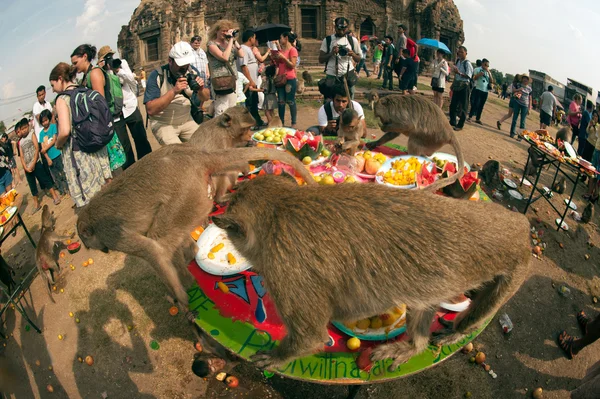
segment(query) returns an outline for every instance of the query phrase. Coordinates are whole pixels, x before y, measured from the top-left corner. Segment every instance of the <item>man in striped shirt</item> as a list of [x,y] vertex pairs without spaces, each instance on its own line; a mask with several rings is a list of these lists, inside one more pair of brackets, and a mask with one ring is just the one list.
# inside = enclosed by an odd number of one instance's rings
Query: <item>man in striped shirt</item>
[[193,36],[190,41],[190,43],[194,51],[195,61],[191,65],[195,67],[199,72],[201,77],[204,81],[207,88],[210,88],[210,73],[208,67],[208,63],[207,56],[205,52],[201,47],[202,37],[198,36]]

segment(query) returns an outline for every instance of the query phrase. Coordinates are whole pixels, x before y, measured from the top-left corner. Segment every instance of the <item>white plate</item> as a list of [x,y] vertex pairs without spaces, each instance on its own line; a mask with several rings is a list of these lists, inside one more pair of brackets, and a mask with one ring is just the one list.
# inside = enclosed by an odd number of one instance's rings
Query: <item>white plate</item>
[[13,215],[14,216],[18,209],[16,206],[11,206],[13,207],[8,207],[6,211],[8,214],[7,220],[4,222],[0,222],[0,226],[2,226],[12,219]]
[[[212,223],[201,235],[197,241],[197,245],[199,249],[195,259],[202,270],[214,275],[223,276],[232,275],[251,268],[250,263],[237,252],[228,238],[225,230],[221,229]],[[224,243],[224,248],[214,254],[216,259],[209,259],[207,256],[211,249],[220,243]],[[236,259],[236,263],[230,266],[227,260],[227,253],[231,253]]]
[[288,135],[293,135],[296,131],[295,129],[289,128],[267,128],[254,132],[252,136],[252,140],[258,142],[266,144],[281,145],[283,141],[277,142],[270,142],[262,140],[257,140],[255,137],[256,134],[261,134],[267,130],[281,129],[285,131]]
[[[449,161],[454,163],[458,170],[458,161],[456,156],[451,154],[441,152],[437,152],[433,154],[429,157],[433,162],[433,158],[436,158],[440,160]],[[470,171],[470,166],[469,164],[465,162],[464,165],[467,169],[467,171]]]
[[577,153],[569,142],[565,141],[564,144],[565,149],[569,157],[576,159],[577,157]]
[[523,199],[523,195],[519,192],[511,189],[512,190],[508,190],[508,194],[513,198],[517,200],[521,200]]
[[[254,169],[247,174],[250,175],[257,173],[262,169],[262,165],[260,166],[258,166]],[[241,173],[238,174],[239,177],[243,177],[244,175]]]
[[[416,187],[416,182],[415,184],[403,185],[401,186],[388,183],[383,180],[383,176],[378,175],[381,173],[384,173],[391,169],[393,162],[404,159],[415,158],[422,164],[425,162],[429,163],[428,170],[430,171],[433,169],[434,163],[430,160],[426,158],[418,156],[410,155],[401,155],[403,156],[394,157],[387,160],[378,171],[375,180],[377,183],[386,185],[391,187],[403,189],[412,189]],[[417,171],[414,172],[417,173]]]
[[552,151],[556,150],[556,147],[549,143],[548,142],[544,142],[544,146],[550,151],[552,152]]
[[577,208],[576,204],[571,201],[570,203],[568,199],[564,199],[564,203],[571,209],[573,210],[577,210]]
[[[562,230],[568,231],[569,229],[569,228],[566,222],[564,221],[563,220],[561,227]],[[555,219],[555,223],[558,227],[560,220],[560,218],[556,218],[558,219]]]
[[505,178],[503,181],[505,185],[506,185],[512,189],[516,189],[517,188],[517,184],[515,182],[508,178]]
[[527,187],[531,187],[532,185],[532,183],[527,179],[523,179],[523,183],[522,181],[523,185],[525,185]]
[[446,303],[444,302],[440,303],[440,307],[444,308],[444,309],[456,312],[461,312],[467,309],[471,302],[468,298],[464,301],[459,303],[452,304],[454,303]]

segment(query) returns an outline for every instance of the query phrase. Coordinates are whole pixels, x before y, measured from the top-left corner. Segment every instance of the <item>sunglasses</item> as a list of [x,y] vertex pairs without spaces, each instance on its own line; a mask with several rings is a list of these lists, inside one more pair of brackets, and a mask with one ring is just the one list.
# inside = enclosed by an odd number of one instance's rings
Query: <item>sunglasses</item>
[[336,29],[339,30],[344,30],[348,28],[348,26],[337,26]]

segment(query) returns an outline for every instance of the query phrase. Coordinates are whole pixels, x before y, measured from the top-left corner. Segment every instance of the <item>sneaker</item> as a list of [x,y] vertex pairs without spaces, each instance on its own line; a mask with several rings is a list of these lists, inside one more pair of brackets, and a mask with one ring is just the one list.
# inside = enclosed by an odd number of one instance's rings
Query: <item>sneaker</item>
[[501,122],[499,121],[496,122],[498,130],[501,130]]
[[471,123],[471,117],[469,117],[468,119],[467,117],[467,122]]
[[464,128],[461,127],[455,126],[453,127],[454,131],[460,131]]
[[482,121],[481,120],[477,120],[474,122],[480,125],[482,125]]

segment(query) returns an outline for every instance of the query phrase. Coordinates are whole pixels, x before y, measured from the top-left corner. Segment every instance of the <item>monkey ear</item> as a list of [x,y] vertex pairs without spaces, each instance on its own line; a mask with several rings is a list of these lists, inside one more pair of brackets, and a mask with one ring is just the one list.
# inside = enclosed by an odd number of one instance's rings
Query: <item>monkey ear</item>
[[220,228],[227,231],[228,233],[232,233],[240,236],[244,236],[245,232],[242,226],[238,222],[238,221],[229,216],[225,215],[218,216],[212,216],[212,220],[215,225]]
[[221,125],[226,128],[231,126],[232,122],[232,117],[226,112],[225,112],[222,114]]

